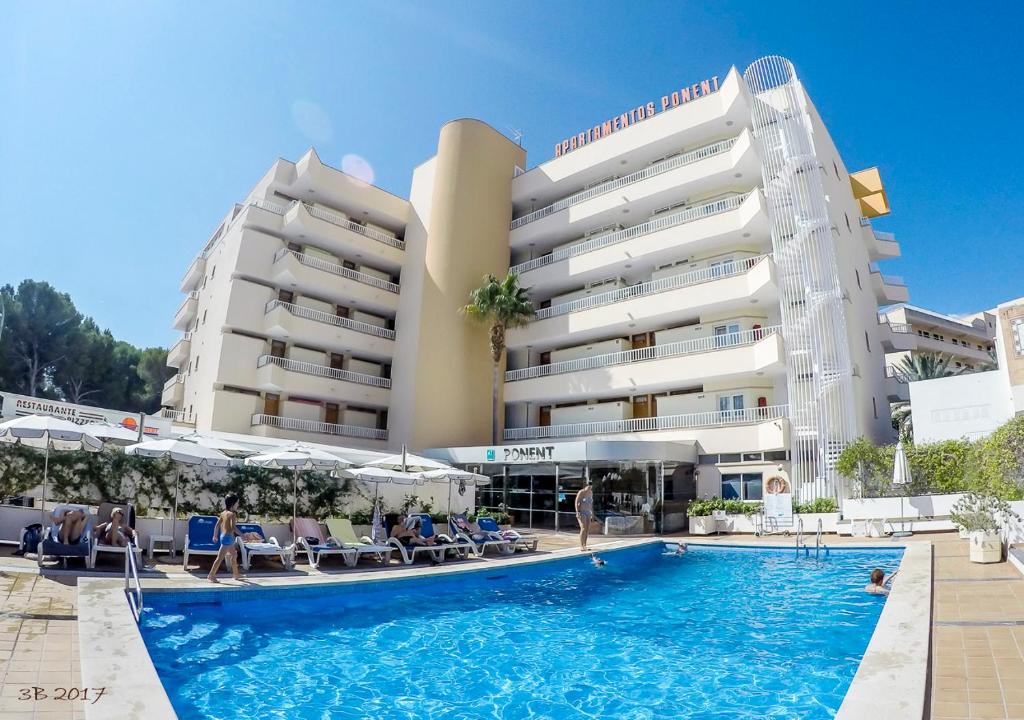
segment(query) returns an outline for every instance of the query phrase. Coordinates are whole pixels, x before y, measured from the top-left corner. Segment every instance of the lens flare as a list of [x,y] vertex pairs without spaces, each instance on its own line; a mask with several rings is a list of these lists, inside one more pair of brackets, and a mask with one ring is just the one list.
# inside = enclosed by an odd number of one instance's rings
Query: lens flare
[[325,143],[330,141],[333,135],[333,128],[330,118],[325,110],[317,103],[302,99],[293,102],[291,109],[293,121],[298,128],[307,138],[316,143]]
[[342,158],[341,165],[341,170],[346,173],[359,180],[368,184],[372,184],[375,177],[374,170],[368,161],[356,154],[347,154]]

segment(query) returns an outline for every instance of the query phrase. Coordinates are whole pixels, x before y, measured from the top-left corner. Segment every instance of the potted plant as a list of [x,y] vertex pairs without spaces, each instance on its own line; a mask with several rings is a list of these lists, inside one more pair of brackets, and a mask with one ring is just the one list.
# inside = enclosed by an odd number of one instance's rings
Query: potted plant
[[968,491],[954,506],[949,518],[960,530],[962,537],[965,533],[970,543],[970,561],[978,563],[991,563],[1001,561],[1003,556],[1001,529],[1003,524],[1010,518],[1020,519],[1007,502],[993,496]]
[[[710,534],[720,531],[731,531],[737,522],[737,516],[744,516],[748,519],[746,524],[750,525],[749,517],[760,512],[762,505],[758,502],[747,502],[737,499],[726,499],[719,497],[707,497],[703,499],[690,500],[686,510],[689,521],[689,533],[694,534]],[[713,516],[714,511],[723,511],[728,515],[734,516],[727,523],[725,527],[719,527]],[[744,531],[741,527],[740,532]]]

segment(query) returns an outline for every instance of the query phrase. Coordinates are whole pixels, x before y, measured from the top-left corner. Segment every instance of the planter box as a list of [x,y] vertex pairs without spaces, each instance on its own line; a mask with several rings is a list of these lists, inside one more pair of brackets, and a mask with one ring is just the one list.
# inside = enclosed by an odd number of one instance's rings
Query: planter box
[[[712,516],[698,516],[689,518],[689,533],[695,535],[708,535],[716,532],[755,533],[757,528],[755,515],[727,515],[726,520],[716,524]],[[840,515],[836,513],[824,513],[794,514],[794,526],[788,530],[795,534],[797,521],[802,517],[805,536],[812,536],[816,533],[818,520],[822,521],[822,533],[836,533]]]
[[1002,561],[1002,543],[1001,534],[997,532],[987,532],[977,531],[971,533],[969,538],[970,548],[970,561],[977,563],[993,563]]
[[719,525],[722,531],[728,531],[731,527],[730,520],[736,516],[727,516],[727,520],[720,523],[711,516],[695,516],[689,518],[689,533],[693,535],[708,535],[719,531]]

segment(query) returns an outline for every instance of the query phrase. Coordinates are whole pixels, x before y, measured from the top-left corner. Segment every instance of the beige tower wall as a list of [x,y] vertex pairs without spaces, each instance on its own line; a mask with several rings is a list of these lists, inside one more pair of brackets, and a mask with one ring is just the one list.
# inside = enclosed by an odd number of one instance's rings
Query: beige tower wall
[[389,427],[391,444],[405,443],[414,448],[489,444],[491,440],[491,400],[492,370],[486,328],[470,321],[458,311],[487,272],[503,277],[509,266],[508,234],[511,217],[511,184],[515,168],[525,165],[525,151],[489,126],[479,121],[464,119],[447,123],[441,130],[436,157],[416,170],[410,198],[413,208],[406,234],[407,261],[403,270]]

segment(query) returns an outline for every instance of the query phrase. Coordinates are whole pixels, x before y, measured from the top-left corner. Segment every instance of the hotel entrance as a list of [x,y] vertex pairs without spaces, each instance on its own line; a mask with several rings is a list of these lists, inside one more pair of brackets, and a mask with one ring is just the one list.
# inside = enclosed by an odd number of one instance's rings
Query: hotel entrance
[[[516,527],[573,532],[580,530],[575,510],[576,495],[589,479],[593,484],[595,516],[608,534],[643,534],[675,529],[664,524],[666,512],[674,516],[681,488],[693,486],[693,470],[697,456],[694,444],[638,441],[591,441],[518,446],[447,448],[427,451],[429,455],[490,478],[492,484],[476,488],[476,506],[507,512]],[[485,462],[472,462],[478,458]]]

